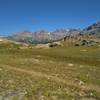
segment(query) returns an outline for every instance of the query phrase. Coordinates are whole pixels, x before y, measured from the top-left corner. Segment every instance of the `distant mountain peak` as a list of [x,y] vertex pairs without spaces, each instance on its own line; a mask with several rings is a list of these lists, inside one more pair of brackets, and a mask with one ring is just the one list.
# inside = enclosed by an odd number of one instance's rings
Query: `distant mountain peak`
[[97,22],[93,24],[84,29],[83,29],[81,33],[84,34],[90,34],[98,36],[100,36],[100,22]]
[[53,32],[59,32],[64,33],[69,31],[69,29],[59,28],[61,29],[57,29]]

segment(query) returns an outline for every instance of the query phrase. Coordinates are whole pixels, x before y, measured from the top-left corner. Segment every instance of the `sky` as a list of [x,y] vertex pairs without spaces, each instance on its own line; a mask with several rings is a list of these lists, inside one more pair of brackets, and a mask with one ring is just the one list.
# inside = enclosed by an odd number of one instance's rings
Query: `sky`
[[9,35],[13,34],[17,32],[26,31],[36,31],[40,30],[53,31],[60,28],[84,28],[98,21],[100,21],[100,0],[0,0],[0,35]]

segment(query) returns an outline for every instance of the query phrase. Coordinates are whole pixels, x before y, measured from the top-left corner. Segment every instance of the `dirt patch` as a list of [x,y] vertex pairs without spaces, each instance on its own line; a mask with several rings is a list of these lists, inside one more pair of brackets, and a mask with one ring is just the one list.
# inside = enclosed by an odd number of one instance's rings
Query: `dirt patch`
[[75,65],[71,63],[69,63],[69,64],[67,65],[71,67]]
[[85,52],[88,50],[84,49],[82,50],[79,51]]
[[47,44],[39,44],[35,46],[35,48],[40,49],[48,49],[49,47],[49,45]]

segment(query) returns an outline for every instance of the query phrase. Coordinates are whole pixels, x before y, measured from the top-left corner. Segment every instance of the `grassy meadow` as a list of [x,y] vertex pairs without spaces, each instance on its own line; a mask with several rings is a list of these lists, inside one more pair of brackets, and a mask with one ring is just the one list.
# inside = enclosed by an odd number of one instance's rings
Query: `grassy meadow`
[[0,100],[100,100],[100,46],[93,46],[89,47],[85,46],[71,46],[57,47],[44,49],[30,48],[19,49],[20,45],[16,44],[16,45],[12,43],[13,44],[7,43],[9,44],[0,44]]

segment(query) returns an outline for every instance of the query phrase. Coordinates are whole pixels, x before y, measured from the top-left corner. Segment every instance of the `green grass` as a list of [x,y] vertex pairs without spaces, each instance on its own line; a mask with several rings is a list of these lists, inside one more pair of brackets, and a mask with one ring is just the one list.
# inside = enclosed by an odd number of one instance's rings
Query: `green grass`
[[32,49],[19,49],[19,47],[21,46],[12,44],[6,45],[0,44],[0,99],[3,100],[7,100],[5,99],[12,100],[80,100],[86,98],[94,98],[98,100],[100,99],[100,51],[100,47],[96,46],[89,47],[81,46],[78,47],[72,46],[59,47],[47,49],[38,49],[34,48]]

